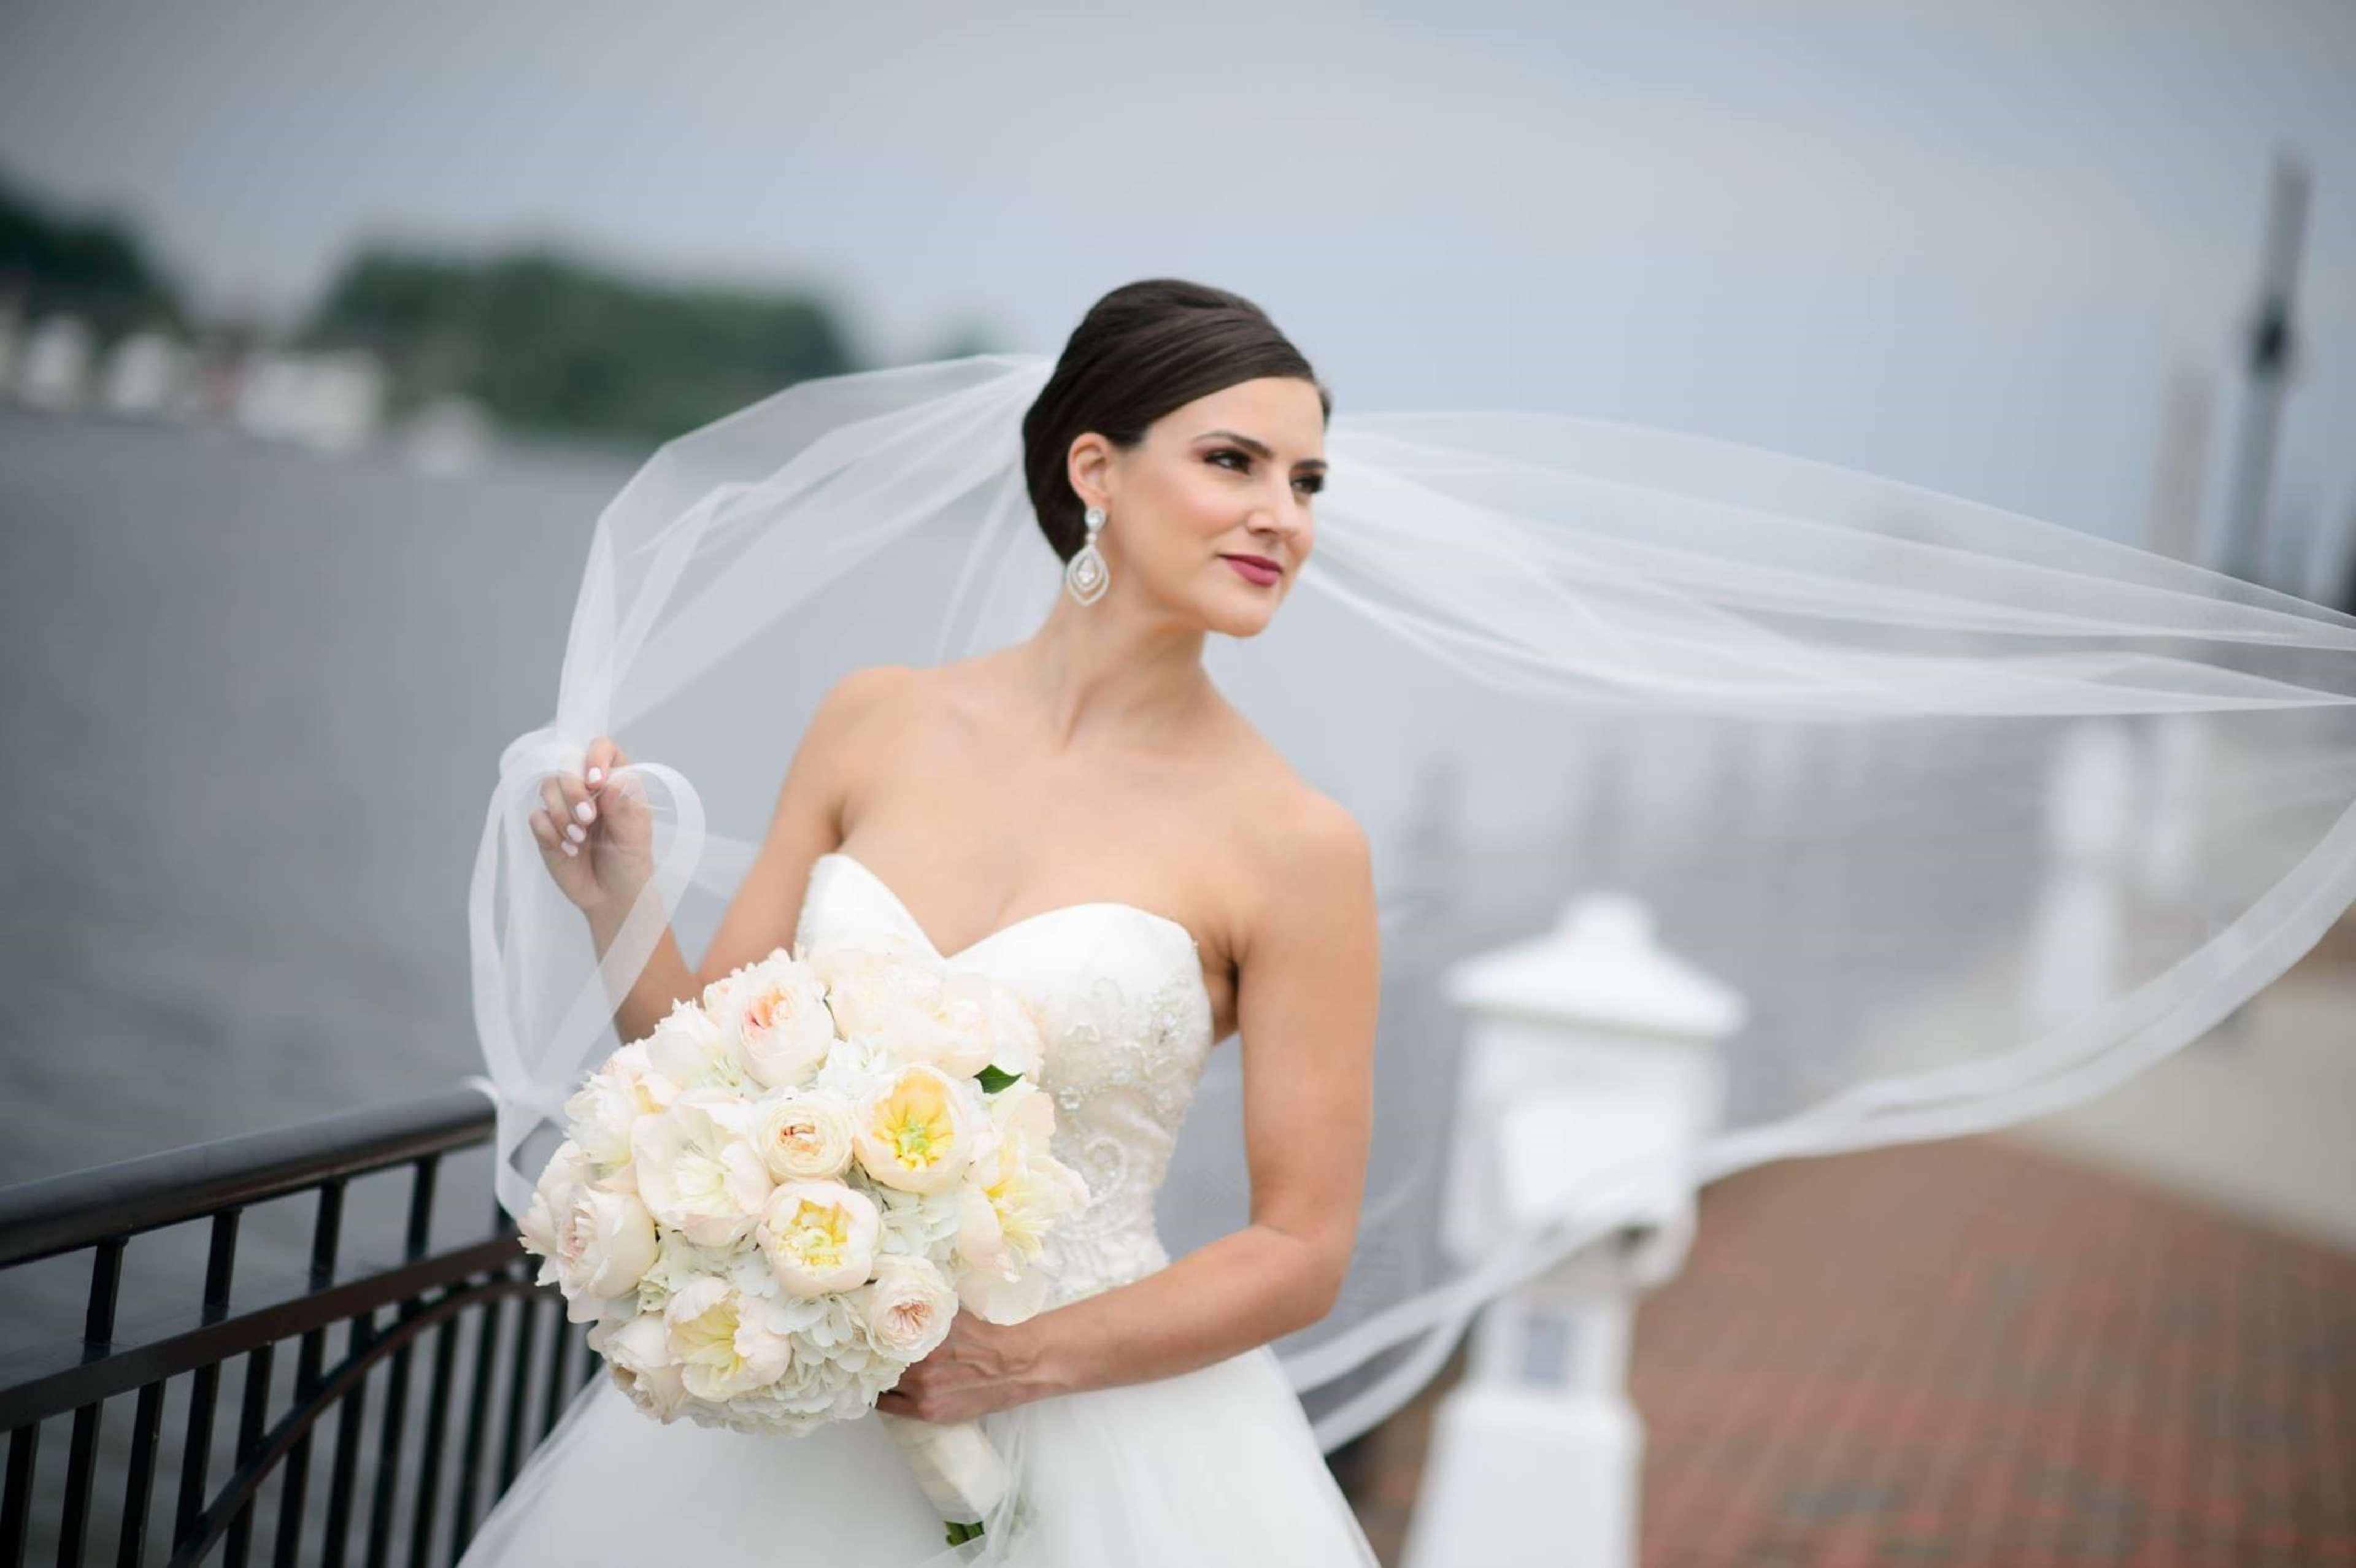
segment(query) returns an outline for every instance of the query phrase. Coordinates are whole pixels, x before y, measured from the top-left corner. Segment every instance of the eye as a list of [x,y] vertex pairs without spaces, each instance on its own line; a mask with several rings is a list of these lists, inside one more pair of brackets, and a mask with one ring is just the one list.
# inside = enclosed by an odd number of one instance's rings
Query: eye
[[[1251,460],[1250,455],[1240,449],[1232,447],[1221,447],[1205,453],[1206,461],[1216,463],[1222,458],[1234,458],[1238,465],[1230,471],[1248,473]],[[1295,481],[1296,487],[1305,486],[1305,494],[1315,496],[1325,486],[1323,474],[1304,475]]]

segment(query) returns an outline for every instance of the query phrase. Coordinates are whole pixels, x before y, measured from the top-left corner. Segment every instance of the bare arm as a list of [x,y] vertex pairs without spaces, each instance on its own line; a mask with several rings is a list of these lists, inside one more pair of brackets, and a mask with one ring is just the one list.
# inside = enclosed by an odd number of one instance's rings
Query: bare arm
[[1237,1019],[1244,1054],[1245,1127],[1251,1189],[1250,1222],[1146,1277],[1005,1327],[958,1313],[948,1339],[879,1401],[881,1410],[950,1422],[1044,1395],[1173,1376],[1237,1354],[1316,1321],[1333,1307],[1355,1243],[1371,1133],[1372,1052],[1379,989],[1379,941],[1369,856],[1362,829],[1341,808],[1322,802],[1319,816],[1287,842],[1291,862],[1271,880],[1275,901],[1256,917],[1238,957]]
[[[678,1000],[696,997],[711,981],[788,943],[812,862],[840,841],[842,802],[847,798],[847,767],[905,672],[903,666],[877,666],[853,670],[838,681],[818,706],[787,768],[760,847],[723,915],[700,966],[690,966],[673,932],[666,927],[649,958],[616,1009],[616,1029],[624,1042],[645,1037]],[[635,891],[584,905],[599,958],[611,948]],[[603,766],[607,775],[628,761],[609,739],[601,738],[584,757],[584,768]],[[597,790],[566,780],[567,804],[586,797],[598,811]],[[617,820],[628,805],[613,803]]]

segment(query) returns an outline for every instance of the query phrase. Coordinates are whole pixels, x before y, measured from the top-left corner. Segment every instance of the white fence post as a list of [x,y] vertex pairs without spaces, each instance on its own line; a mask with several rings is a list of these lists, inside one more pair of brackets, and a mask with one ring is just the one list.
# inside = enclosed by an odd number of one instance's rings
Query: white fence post
[[1595,1243],[1487,1308],[1474,1328],[1468,1378],[1441,1402],[1404,1554],[1407,1568],[1489,1568],[1501,1563],[1633,1568],[1643,1428],[1625,1393],[1629,1336],[1637,1293],[1673,1275],[1694,1231],[1690,1150],[1722,1116],[1721,1041],[1741,1025],[1747,1008],[1736,993],[1654,944],[1649,910],[1629,895],[1594,892],[1570,903],[1552,932],[1463,962],[1448,974],[1449,997],[1472,1014],[1446,1214],[1451,1248],[1469,1262],[1515,1228],[1615,1192],[1615,1210]]

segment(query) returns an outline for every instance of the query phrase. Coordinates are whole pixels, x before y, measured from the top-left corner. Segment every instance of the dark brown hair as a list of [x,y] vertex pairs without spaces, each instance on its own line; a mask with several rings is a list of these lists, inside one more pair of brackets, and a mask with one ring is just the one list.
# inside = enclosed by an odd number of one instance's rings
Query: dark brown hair
[[1083,505],[1070,484],[1066,464],[1072,443],[1083,432],[1096,432],[1124,451],[1138,445],[1153,421],[1185,403],[1240,382],[1265,377],[1297,377],[1317,389],[1323,417],[1330,420],[1333,399],[1306,359],[1256,304],[1228,291],[1173,278],[1136,281],[1110,291],[1094,304],[1070,336],[1049,379],[1022,420],[1026,483],[1039,525],[1059,558],[1068,560],[1084,541]]

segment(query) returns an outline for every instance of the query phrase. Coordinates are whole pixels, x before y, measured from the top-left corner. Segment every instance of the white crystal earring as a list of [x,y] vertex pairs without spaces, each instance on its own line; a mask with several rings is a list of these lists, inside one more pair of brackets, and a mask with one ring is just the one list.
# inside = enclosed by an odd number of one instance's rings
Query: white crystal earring
[[1090,506],[1083,517],[1087,538],[1082,548],[1068,560],[1065,572],[1065,583],[1067,591],[1076,601],[1083,604],[1093,603],[1105,591],[1109,581],[1107,564],[1095,541],[1106,520],[1105,513],[1100,507]]

